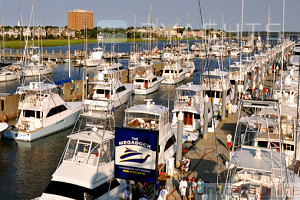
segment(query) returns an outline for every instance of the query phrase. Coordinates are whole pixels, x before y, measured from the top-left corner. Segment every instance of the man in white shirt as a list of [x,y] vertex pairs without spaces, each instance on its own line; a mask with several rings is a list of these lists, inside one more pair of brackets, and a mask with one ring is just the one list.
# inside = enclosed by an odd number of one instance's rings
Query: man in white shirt
[[232,138],[231,131],[229,131],[227,135],[227,145],[228,151],[231,151],[232,142]]
[[188,184],[185,177],[184,176],[183,180],[181,180],[179,187],[180,192],[183,200],[185,200],[187,186]]
[[166,191],[164,184],[162,187],[162,191],[161,189],[158,199],[161,200],[166,200],[168,193],[167,189]]

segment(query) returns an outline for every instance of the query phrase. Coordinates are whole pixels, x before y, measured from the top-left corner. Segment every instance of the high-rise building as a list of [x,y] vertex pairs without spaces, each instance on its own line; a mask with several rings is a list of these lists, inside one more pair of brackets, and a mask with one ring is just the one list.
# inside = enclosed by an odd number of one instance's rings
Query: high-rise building
[[93,29],[93,11],[89,11],[78,9],[76,11],[76,9],[73,11],[68,11],[68,27],[69,29],[73,29],[79,31],[82,29],[88,28],[89,29]]

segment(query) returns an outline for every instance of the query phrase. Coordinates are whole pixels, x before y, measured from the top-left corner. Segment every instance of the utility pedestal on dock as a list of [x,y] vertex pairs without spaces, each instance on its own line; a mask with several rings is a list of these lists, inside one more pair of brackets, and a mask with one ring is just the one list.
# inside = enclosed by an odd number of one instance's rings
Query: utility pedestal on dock
[[203,126],[204,124],[203,131],[203,139],[206,140],[207,140],[208,128],[208,107],[209,99],[207,95],[206,95],[204,99],[204,120],[203,124],[204,122]]
[[176,168],[180,167],[180,162],[182,159],[182,144],[183,128],[183,113],[180,111],[178,115],[177,128],[177,144],[176,161]]

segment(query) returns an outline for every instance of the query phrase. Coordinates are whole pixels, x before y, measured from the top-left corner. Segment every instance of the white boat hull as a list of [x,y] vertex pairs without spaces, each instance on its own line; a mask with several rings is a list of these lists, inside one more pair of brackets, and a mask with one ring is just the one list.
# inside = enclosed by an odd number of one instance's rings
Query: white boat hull
[[159,83],[158,83],[154,85],[150,88],[146,89],[134,89],[134,94],[139,95],[146,95],[154,92],[158,90],[159,86]]
[[170,79],[172,78],[168,78],[164,77],[165,78],[162,82],[162,84],[176,84],[183,81],[185,77],[185,73],[183,74],[177,78],[173,79],[175,78]]
[[65,118],[59,121],[48,126],[33,132],[28,132],[13,130],[8,130],[5,132],[4,133],[4,137],[9,139],[13,139],[19,141],[25,141],[30,142],[36,140],[40,138],[45,137],[52,134],[68,128],[73,126],[76,122],[80,113],[81,110],[77,110]]
[[44,68],[42,69],[27,69],[23,71],[23,76],[29,77],[32,76],[45,75],[53,73],[53,68]]
[[17,80],[18,78],[19,77],[15,74],[10,74],[12,75],[0,75],[0,82],[8,81]]

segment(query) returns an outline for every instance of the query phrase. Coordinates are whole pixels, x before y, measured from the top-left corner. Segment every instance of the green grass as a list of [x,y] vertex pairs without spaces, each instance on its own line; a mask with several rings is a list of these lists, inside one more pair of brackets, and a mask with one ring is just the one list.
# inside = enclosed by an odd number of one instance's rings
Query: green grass
[[[39,41],[40,45],[42,44],[43,47],[50,47],[63,46],[68,45],[68,40],[66,39],[45,39],[41,41]],[[24,48],[25,46],[25,41],[13,40],[15,41],[5,41],[5,48],[17,49]],[[135,40],[132,38],[110,38],[103,41],[106,43],[113,43],[111,42],[119,43],[128,42],[132,42]],[[70,42],[71,45],[84,43],[84,40],[82,39],[71,39]],[[149,41],[142,38],[136,38],[135,41],[138,42],[147,42]],[[88,43],[97,43],[97,39],[88,39]],[[165,41],[168,39],[160,38],[156,40],[152,39],[153,42],[158,40],[159,41]],[[38,41],[36,39],[35,41],[35,45],[38,45]],[[31,46],[31,41],[28,42],[29,46]],[[1,41],[1,45],[3,48],[3,44]]]

